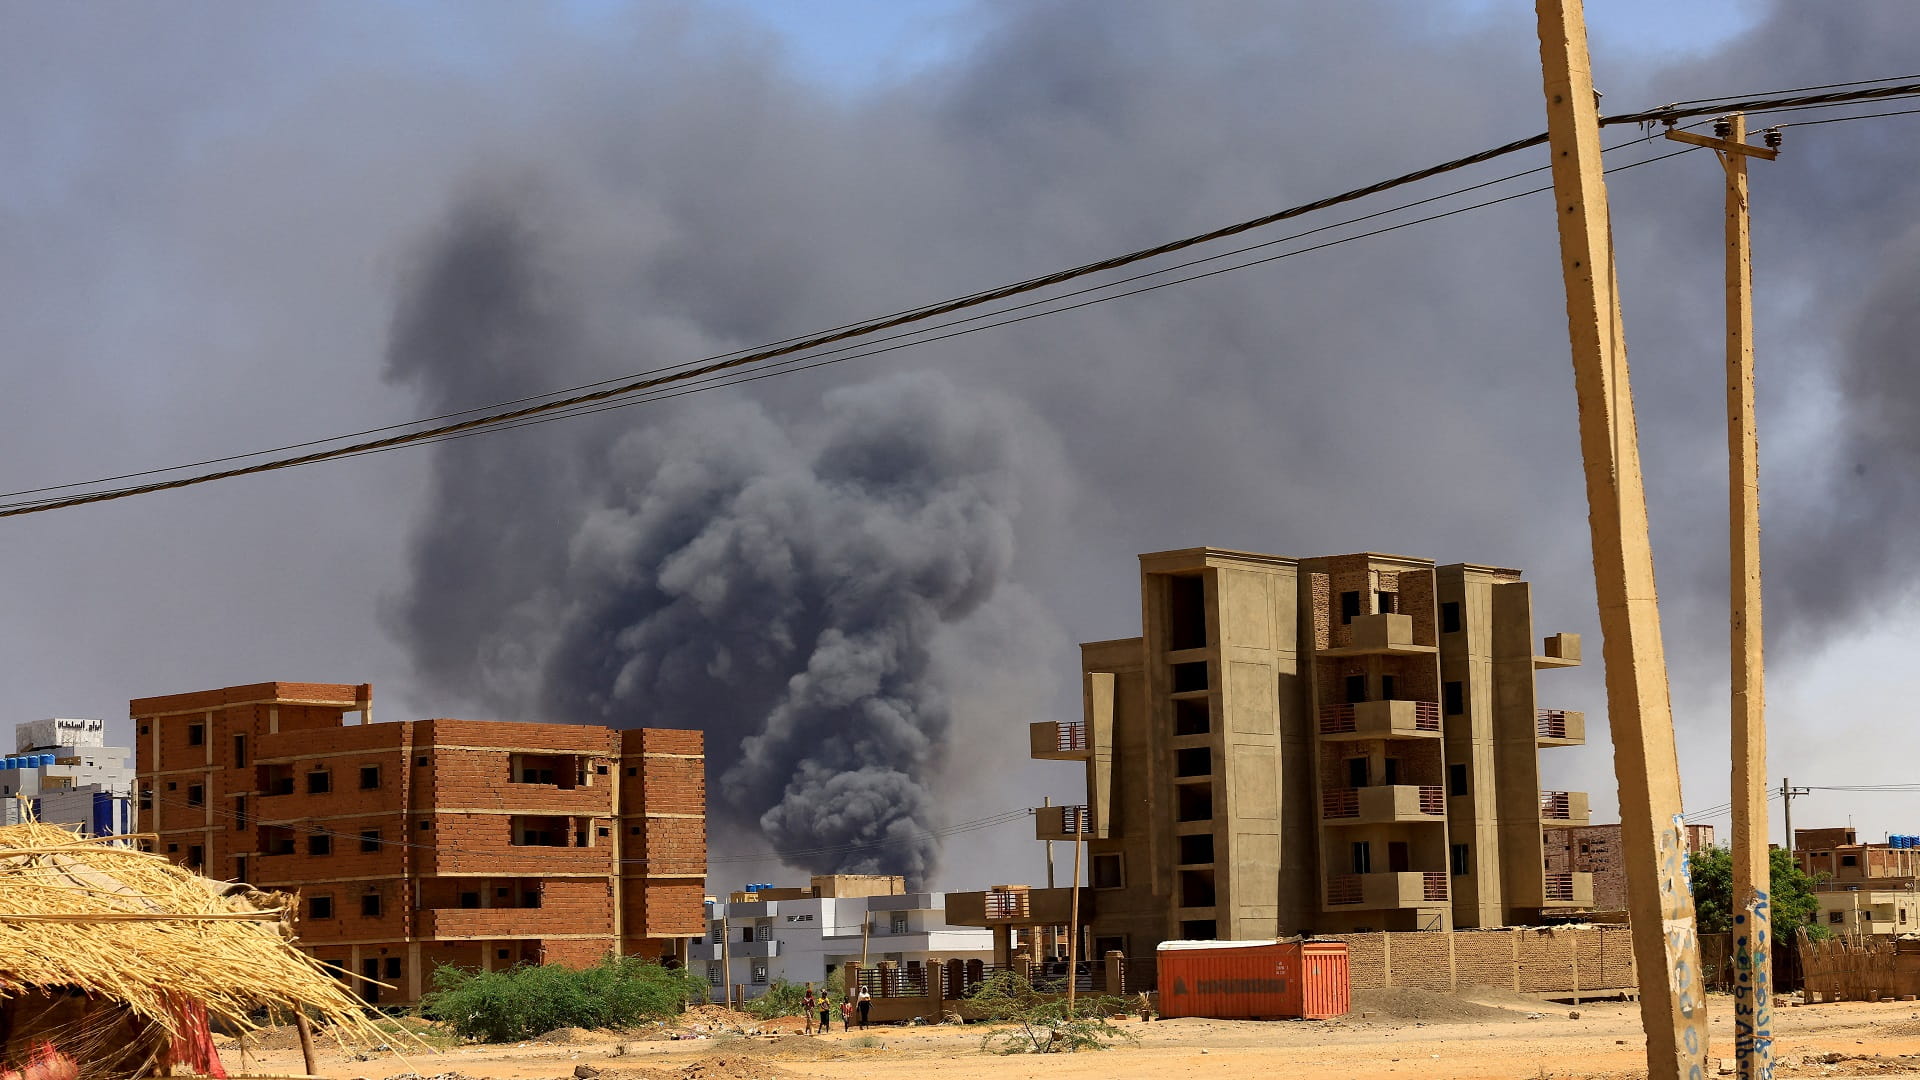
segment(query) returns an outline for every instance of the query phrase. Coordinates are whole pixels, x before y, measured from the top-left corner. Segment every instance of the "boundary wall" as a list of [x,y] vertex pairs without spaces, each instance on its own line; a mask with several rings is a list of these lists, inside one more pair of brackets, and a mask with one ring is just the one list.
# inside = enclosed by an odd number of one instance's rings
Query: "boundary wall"
[[1351,934],[1322,936],[1347,943],[1353,990],[1403,987],[1447,993],[1478,987],[1557,996],[1612,995],[1637,991],[1628,926],[1581,925]]

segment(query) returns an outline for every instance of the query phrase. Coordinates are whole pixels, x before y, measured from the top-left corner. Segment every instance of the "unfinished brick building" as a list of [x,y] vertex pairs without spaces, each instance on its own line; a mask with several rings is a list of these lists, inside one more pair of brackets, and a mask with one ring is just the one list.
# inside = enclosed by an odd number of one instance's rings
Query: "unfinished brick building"
[[[1587,873],[1592,875],[1592,910],[1598,912],[1626,911],[1627,905],[1627,874],[1621,825],[1616,823],[1547,828],[1545,835],[1547,873]],[[1685,826],[1686,851],[1696,853],[1714,845],[1713,826],[1690,824]]]
[[300,943],[315,956],[339,967],[365,997],[385,1003],[417,1000],[436,966],[450,965],[489,970],[522,962],[593,963],[611,951],[684,960],[690,940],[704,933],[705,819],[704,749],[702,732],[443,719],[372,724],[371,686],[274,682],[134,700],[139,829],[158,836],[159,851],[212,876],[300,894]]

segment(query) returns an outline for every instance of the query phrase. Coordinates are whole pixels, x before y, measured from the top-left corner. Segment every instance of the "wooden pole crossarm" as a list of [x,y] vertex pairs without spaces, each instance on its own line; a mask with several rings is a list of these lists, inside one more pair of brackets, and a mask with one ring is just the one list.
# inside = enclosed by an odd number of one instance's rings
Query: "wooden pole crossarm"
[[1778,149],[1756,146],[1740,141],[1721,139],[1676,129],[1664,132],[1664,137],[1669,140],[1712,149],[1721,153],[1759,158],[1771,161],[1778,157]]

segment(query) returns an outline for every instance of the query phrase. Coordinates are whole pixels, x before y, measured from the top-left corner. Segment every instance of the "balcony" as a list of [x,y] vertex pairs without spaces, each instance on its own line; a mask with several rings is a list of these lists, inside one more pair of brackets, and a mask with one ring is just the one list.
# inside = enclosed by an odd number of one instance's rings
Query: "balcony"
[[1334,825],[1366,825],[1404,823],[1437,823],[1445,820],[1445,797],[1442,787],[1435,785],[1394,785],[1331,789],[1323,793],[1323,819]]
[[1579,634],[1561,633],[1546,637],[1543,642],[1543,652],[1533,658],[1533,666],[1537,669],[1564,668],[1581,666],[1581,640]]
[[1036,839],[1044,841],[1069,841],[1092,838],[1094,833],[1086,804],[1074,805],[1046,806],[1035,809],[1036,825]]
[[1084,721],[1044,721],[1030,724],[1030,758],[1041,760],[1085,761],[1089,756],[1087,726]]
[[1584,792],[1552,791],[1540,791],[1539,796],[1540,815],[1544,824],[1552,826],[1583,826],[1588,824],[1590,817],[1588,795]]
[[1593,904],[1592,874],[1583,872],[1568,873],[1549,873],[1544,876],[1545,901],[1542,907],[1591,908]]
[[[1070,920],[1073,889],[1067,888],[1032,888],[1022,885],[1009,885],[976,892],[946,894],[945,920],[953,926],[1038,925],[1064,925]],[[1083,889],[1080,896],[1080,913],[1083,920],[1089,917],[1095,897],[1092,891]]]
[[1326,906],[1376,910],[1427,907],[1447,903],[1449,896],[1447,874],[1438,872],[1390,872],[1337,875],[1328,878]]
[[1328,741],[1356,741],[1370,739],[1437,738],[1441,737],[1441,714],[1438,702],[1394,700],[1322,705],[1320,712],[1319,733]]
[[724,946],[718,943],[708,943],[697,946],[702,954],[711,954],[706,958],[717,961],[722,959],[722,951],[724,947],[727,956],[734,959],[747,958],[774,958],[782,955],[779,940],[765,940],[745,941],[733,940]]
[[490,908],[430,908],[419,911],[420,936],[432,939],[473,940],[498,939],[580,932],[576,920],[572,920],[562,912],[531,908],[494,907]]
[[1387,655],[1431,656],[1437,653],[1437,646],[1415,644],[1413,640],[1413,626],[1411,616],[1389,613],[1353,616],[1347,627],[1348,644],[1323,650],[1322,655],[1334,657],[1349,656]]
[[1584,712],[1550,709],[1536,709],[1537,745],[1544,747],[1555,746],[1576,746],[1585,744]]

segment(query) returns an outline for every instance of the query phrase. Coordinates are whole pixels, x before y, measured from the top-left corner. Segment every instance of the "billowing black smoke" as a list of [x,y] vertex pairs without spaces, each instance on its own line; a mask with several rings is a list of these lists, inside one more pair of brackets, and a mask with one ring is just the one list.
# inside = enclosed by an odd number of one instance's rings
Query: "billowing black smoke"
[[[943,630],[975,613],[1001,590],[1012,560],[1021,410],[932,375],[902,374],[824,393],[805,417],[785,423],[749,400],[677,400],[669,411],[634,410],[611,430],[578,440],[546,438],[538,455],[508,434],[477,462],[469,455],[441,470],[414,549],[415,584],[399,615],[419,663],[446,686],[465,682],[499,709],[533,708],[549,720],[705,729],[714,785],[711,812],[813,871],[931,873],[939,848],[926,835],[943,823],[929,786],[942,761],[952,719],[936,656]],[[483,389],[510,396],[542,359],[573,348],[565,317],[543,299],[562,291],[539,265],[538,243],[513,216],[483,207],[464,210],[425,261],[398,318],[391,371],[420,385],[437,407]]]

